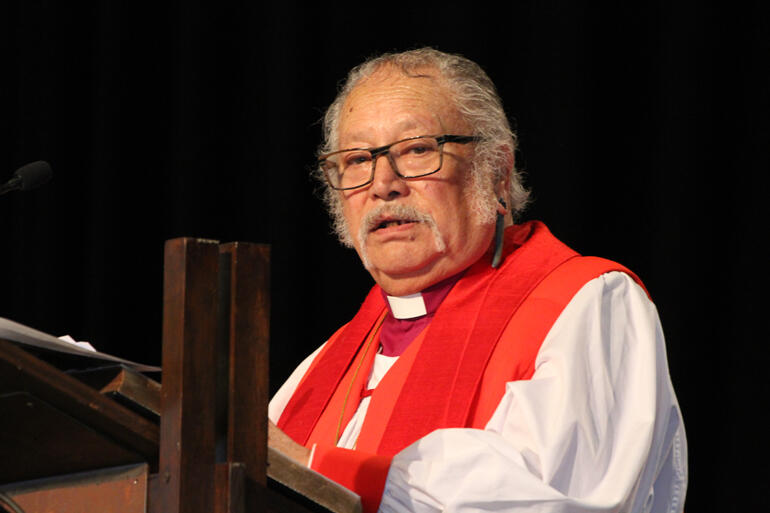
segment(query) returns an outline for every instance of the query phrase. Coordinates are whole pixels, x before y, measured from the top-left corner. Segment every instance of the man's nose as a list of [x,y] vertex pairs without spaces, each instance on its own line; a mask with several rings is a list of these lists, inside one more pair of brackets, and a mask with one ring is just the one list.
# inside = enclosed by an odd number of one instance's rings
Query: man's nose
[[374,175],[372,184],[369,190],[370,194],[377,198],[385,200],[391,200],[408,193],[409,189],[405,181],[396,173],[390,158],[389,154],[382,154],[375,157],[374,164]]

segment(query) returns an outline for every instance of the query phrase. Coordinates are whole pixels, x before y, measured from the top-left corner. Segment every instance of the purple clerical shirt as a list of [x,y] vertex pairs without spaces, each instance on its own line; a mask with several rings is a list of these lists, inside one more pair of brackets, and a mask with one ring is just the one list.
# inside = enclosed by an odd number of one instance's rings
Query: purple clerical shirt
[[389,311],[384,320],[380,332],[380,352],[386,356],[399,356],[430,322],[439,306],[457,281],[461,278],[465,272],[461,272],[429,287],[422,291],[421,295],[424,302],[426,314],[417,317],[405,318],[395,318],[389,297],[383,290],[382,294],[388,306]]

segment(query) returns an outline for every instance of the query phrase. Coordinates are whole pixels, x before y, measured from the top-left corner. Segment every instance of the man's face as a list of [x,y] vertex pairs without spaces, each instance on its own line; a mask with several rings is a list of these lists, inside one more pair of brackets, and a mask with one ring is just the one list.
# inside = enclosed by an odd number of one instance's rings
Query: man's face
[[[442,169],[436,174],[413,180],[403,180],[395,174],[387,157],[377,157],[374,182],[363,188],[341,192],[344,215],[356,249],[375,280],[391,295],[404,295],[417,292],[468,267],[482,256],[491,243],[495,224],[480,225],[476,213],[472,211],[468,183],[474,144],[445,143]],[[379,71],[353,89],[342,108],[339,125],[339,148],[378,147],[412,136],[449,134],[472,135],[472,130],[456,110],[448,93],[435,77],[407,77],[395,70],[386,69]],[[428,69],[426,74],[435,75]]]

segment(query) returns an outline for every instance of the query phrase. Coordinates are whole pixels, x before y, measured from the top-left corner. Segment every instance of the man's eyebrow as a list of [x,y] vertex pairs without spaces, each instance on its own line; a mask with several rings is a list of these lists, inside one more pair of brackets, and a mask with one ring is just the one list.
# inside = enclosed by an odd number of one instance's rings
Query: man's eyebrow
[[[424,125],[411,117],[396,123],[393,129],[396,131],[405,131],[417,128]],[[367,138],[366,133],[358,131],[351,134],[347,134],[346,139],[351,140],[366,140]],[[443,131],[444,126],[437,114],[434,115]],[[433,133],[429,133],[426,131],[425,133],[415,134],[416,135],[438,135]],[[361,145],[357,145],[354,147],[364,147]],[[393,142],[399,139],[394,139],[394,141],[388,141]],[[340,147],[340,149],[346,149],[341,147]]]

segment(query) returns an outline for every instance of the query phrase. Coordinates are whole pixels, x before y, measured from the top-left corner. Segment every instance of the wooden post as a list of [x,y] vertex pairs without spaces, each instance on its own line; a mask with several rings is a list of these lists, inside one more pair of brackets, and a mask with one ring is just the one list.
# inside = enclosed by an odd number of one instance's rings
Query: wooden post
[[215,495],[215,401],[216,377],[215,358],[217,330],[218,246],[216,241],[187,238],[168,240],[165,247],[164,272],[164,297],[160,445],[158,475],[151,504],[152,511],[160,513],[210,513],[214,511]]
[[227,325],[228,354],[227,437],[227,463],[243,463],[244,481],[243,499],[245,511],[257,511],[255,485],[266,486],[267,437],[266,432],[269,360],[270,276],[270,247],[265,245],[234,242],[220,245],[220,290],[225,304],[220,306],[221,322]]

